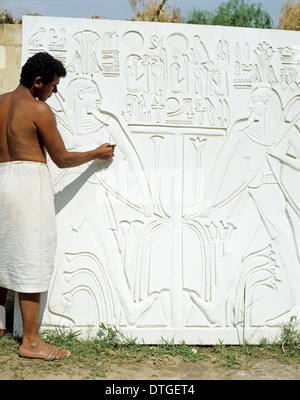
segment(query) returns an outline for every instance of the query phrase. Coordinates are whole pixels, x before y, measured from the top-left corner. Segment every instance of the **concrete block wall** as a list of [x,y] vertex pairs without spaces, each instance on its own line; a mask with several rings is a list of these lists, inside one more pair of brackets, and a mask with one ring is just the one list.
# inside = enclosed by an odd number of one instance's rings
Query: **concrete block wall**
[[21,67],[22,45],[22,24],[0,24],[0,94],[13,90],[16,88],[19,82],[19,79]]

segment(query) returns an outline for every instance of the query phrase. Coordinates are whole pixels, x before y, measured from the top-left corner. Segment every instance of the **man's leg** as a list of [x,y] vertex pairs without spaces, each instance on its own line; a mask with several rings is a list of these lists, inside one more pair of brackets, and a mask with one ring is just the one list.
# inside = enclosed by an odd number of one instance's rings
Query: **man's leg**
[[8,289],[0,287],[0,306],[4,306],[5,304],[6,299],[7,295]]
[[40,300],[40,293],[19,293],[19,301],[22,315],[23,325],[23,341],[19,351],[19,356],[30,358],[47,359],[47,358],[56,360],[68,357],[71,354],[67,351],[45,343],[41,339],[39,333],[39,322]]
[[5,311],[4,307],[7,295],[8,290],[5,288],[0,287],[0,337],[2,337],[4,335],[6,327],[5,324]]

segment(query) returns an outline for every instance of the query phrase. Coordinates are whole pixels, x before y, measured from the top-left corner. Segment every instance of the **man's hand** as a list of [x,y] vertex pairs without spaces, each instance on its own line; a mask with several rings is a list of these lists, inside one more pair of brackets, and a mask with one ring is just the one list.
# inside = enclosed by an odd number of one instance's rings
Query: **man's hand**
[[107,143],[104,143],[104,144],[100,146],[96,149],[97,159],[104,160],[108,160],[114,156],[114,150],[116,145]]

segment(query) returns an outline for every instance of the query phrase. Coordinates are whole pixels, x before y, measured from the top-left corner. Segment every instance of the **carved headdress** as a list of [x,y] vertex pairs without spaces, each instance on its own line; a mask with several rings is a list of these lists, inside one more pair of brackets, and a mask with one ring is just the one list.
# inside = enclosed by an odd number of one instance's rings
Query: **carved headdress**
[[263,145],[268,146],[272,145],[277,142],[277,134],[279,121],[280,121],[283,109],[282,108],[282,104],[280,98],[278,94],[270,85],[266,84],[262,84],[255,87],[251,94],[250,100],[255,101],[261,101],[264,105],[264,114],[262,119],[258,123],[254,123],[254,117],[250,118],[247,125],[244,129],[244,132],[254,141],[258,143]]

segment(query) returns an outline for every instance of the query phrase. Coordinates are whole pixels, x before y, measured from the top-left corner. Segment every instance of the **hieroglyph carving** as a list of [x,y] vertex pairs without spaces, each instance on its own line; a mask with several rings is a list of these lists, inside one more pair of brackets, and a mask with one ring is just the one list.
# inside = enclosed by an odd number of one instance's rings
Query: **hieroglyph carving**
[[69,74],[60,82],[59,91],[49,103],[55,114],[58,127],[69,150],[89,149],[108,141],[117,145],[113,162],[96,161],[76,168],[60,170],[49,160],[55,190],[58,228],[58,247],[54,274],[42,322],[44,327],[65,326],[96,334],[102,322],[149,343],[157,343],[162,338],[190,343],[240,343],[242,327],[248,341],[255,342],[264,336],[269,338],[277,332],[281,322],[300,312],[299,217],[299,194],[300,148],[299,37],[293,32],[203,26],[39,17],[23,17],[23,61],[36,52],[47,51],[62,60]]

